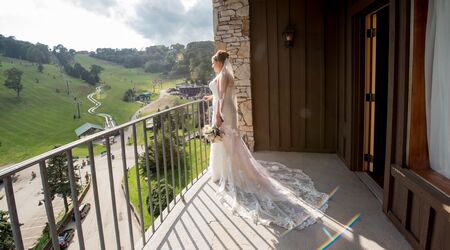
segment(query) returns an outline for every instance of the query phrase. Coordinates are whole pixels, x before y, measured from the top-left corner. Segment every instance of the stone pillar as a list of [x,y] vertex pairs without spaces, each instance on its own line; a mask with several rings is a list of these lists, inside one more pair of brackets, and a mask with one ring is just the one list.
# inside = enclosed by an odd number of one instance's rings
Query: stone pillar
[[237,91],[237,95],[239,119],[239,128],[241,135],[251,151],[254,151],[254,141],[252,117],[251,83],[250,58],[250,40],[249,33],[250,29],[249,24],[250,20],[249,15],[249,0],[213,0],[213,14],[214,30],[215,50],[226,50],[230,55],[230,61],[233,66],[235,74],[235,80]]

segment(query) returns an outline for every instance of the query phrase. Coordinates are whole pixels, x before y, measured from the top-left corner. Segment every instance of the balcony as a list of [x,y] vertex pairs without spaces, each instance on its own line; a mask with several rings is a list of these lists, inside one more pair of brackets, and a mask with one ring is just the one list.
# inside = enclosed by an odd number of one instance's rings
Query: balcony
[[[333,249],[412,249],[382,211],[381,203],[362,181],[359,176],[347,168],[335,154],[324,154],[264,151],[253,153],[258,160],[277,161],[293,168],[300,168],[314,180],[317,190],[329,192],[338,187],[336,193],[328,203],[329,207],[321,221],[301,231],[294,230],[284,235],[286,229],[276,226],[270,226],[256,225],[251,221],[234,215],[220,204],[215,196],[218,185],[210,180],[209,173],[204,174],[184,195],[184,203],[180,202],[174,207],[153,235],[148,231],[146,244],[143,249],[318,249],[329,246]],[[349,223],[360,212],[360,217],[352,226],[347,227]],[[138,249],[143,246],[139,244]]]
[[[73,142],[7,168],[0,171],[6,199],[0,200],[0,208],[8,208],[16,250],[32,247],[47,222],[49,239],[45,248],[59,249],[58,235],[63,229],[75,228],[75,235],[69,245],[69,249],[216,249],[314,249],[331,246],[335,249],[410,249],[409,245],[382,212],[381,203],[354,172],[349,171],[337,156],[332,154],[269,152],[255,152],[255,158],[263,160],[278,161],[292,168],[300,168],[314,180],[316,188],[323,192],[337,191],[328,203],[329,208],[319,222],[301,231],[294,230],[284,235],[285,229],[274,226],[255,225],[250,221],[233,215],[219,204],[215,196],[216,184],[210,181],[208,170],[208,146],[200,132],[202,126],[210,121],[210,108],[203,101],[193,101],[127,123]],[[48,160],[58,155],[65,155],[67,159],[67,168],[71,194],[70,199],[75,221],[57,219],[62,205],[61,198],[53,198],[49,186]],[[80,163],[73,156],[73,149],[84,145],[88,148],[88,163],[82,172],[75,167]],[[86,191],[77,191],[77,172],[90,176]],[[94,154],[94,143],[104,140],[106,152],[101,155]],[[158,208],[146,202],[146,192],[159,199]],[[85,216],[79,209],[81,203],[92,203],[91,211]],[[173,187],[173,193],[164,192],[163,183],[169,183]],[[28,178],[31,171],[35,172],[35,180],[30,182]],[[38,207],[36,203],[42,198],[43,205]],[[162,204],[164,200],[169,201],[165,209]],[[157,210],[163,212],[158,216],[154,216]],[[142,140],[143,147],[138,146]],[[133,167],[140,164],[142,168]]]

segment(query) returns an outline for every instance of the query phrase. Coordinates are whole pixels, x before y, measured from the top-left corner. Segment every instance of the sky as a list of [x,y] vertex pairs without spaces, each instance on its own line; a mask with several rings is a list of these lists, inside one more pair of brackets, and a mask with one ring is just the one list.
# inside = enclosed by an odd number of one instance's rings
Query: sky
[[7,36],[13,36],[17,39],[35,43],[39,42],[53,47],[58,44],[62,44],[66,47],[79,51],[84,50],[93,51],[97,48],[133,48],[142,49],[152,45],[163,44],[168,46],[175,43],[187,44],[192,41],[213,40],[212,0],[207,0],[1,0],[0,9],[0,34]]

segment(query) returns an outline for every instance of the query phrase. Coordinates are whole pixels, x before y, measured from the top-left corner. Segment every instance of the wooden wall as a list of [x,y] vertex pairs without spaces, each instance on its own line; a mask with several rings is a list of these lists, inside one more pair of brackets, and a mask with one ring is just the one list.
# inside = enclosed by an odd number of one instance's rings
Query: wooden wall
[[[388,132],[386,150],[384,193],[383,209],[386,214],[415,249],[450,249],[450,189],[449,180],[433,173],[433,171],[424,169],[427,160],[426,143],[423,126],[417,126],[417,124],[426,124],[422,106],[417,103],[423,102],[423,79],[423,67],[416,67],[423,63],[424,35],[424,27],[426,20],[427,0],[397,0],[391,2],[391,19],[396,21],[391,24],[391,33],[395,36],[391,45],[390,80],[388,103]],[[423,117],[418,116],[421,112]]]
[[[357,97],[362,94],[361,82],[364,63],[362,59],[363,51],[357,50],[363,39],[361,18],[372,11],[388,3],[390,10],[390,23],[388,101],[386,149],[383,210],[398,229],[415,249],[450,249],[450,190],[448,182],[428,171],[421,173],[412,169],[417,165],[423,165],[424,159],[427,160],[427,155],[423,147],[424,136],[423,127],[416,126],[418,119],[423,122],[424,116],[419,117],[416,113],[423,113],[423,100],[415,99],[424,97],[414,86],[424,86],[416,83],[423,78],[423,62],[416,60],[424,54],[416,49],[423,46],[423,40],[419,39],[418,32],[424,33],[423,24],[418,27],[417,22],[426,19],[423,12],[426,7],[426,0],[397,0],[385,1],[363,0],[341,0],[339,9],[338,58],[338,97],[338,112],[337,153],[350,169],[357,171],[361,169],[361,142],[362,134],[361,111],[362,99]],[[435,183],[429,182],[433,178]]]
[[[318,1],[300,0],[252,0],[250,5],[251,23],[251,74],[253,102],[253,110],[256,150],[283,150],[325,152],[335,152],[351,170],[361,170],[363,124],[362,119],[363,92],[364,46],[360,46],[364,41],[364,24],[361,17],[389,3],[390,21],[387,128],[383,210],[389,218],[415,249],[450,249],[450,189],[447,181],[425,170],[421,173],[413,169],[418,162],[426,161],[423,144],[424,138],[414,137],[417,121],[423,121],[423,116],[417,116],[421,103],[413,98],[423,96],[410,86],[421,79],[420,64],[416,60],[420,53],[412,54],[418,46],[423,46],[423,41],[419,41],[410,20],[424,18],[417,10],[424,9],[425,0],[322,0]],[[290,20],[296,32],[294,47],[290,49],[284,48],[280,35]]]
[[[250,2],[251,30],[251,71],[253,110],[253,117],[255,137],[255,150],[307,151],[316,152],[336,152],[337,111],[337,83],[338,79],[337,56],[338,46],[337,42],[338,28],[337,19],[338,13],[334,10],[338,8],[337,1],[329,0],[310,1],[306,0],[255,0]],[[290,22],[295,31],[295,40],[292,48],[285,48],[282,38],[282,33]]]

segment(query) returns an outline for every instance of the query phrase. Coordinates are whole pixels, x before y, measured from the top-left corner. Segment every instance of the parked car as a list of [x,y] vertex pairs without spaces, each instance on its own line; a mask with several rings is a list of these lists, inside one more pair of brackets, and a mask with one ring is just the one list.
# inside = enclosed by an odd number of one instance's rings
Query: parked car
[[60,248],[67,248],[70,243],[70,242],[74,236],[74,229],[67,229],[63,231],[58,235],[58,239]]
[[[82,219],[87,216],[88,212],[90,211],[90,207],[91,207],[90,203],[86,203],[82,204],[79,208],[80,215],[81,219]],[[73,212],[72,216],[72,220],[75,221],[75,216]]]

